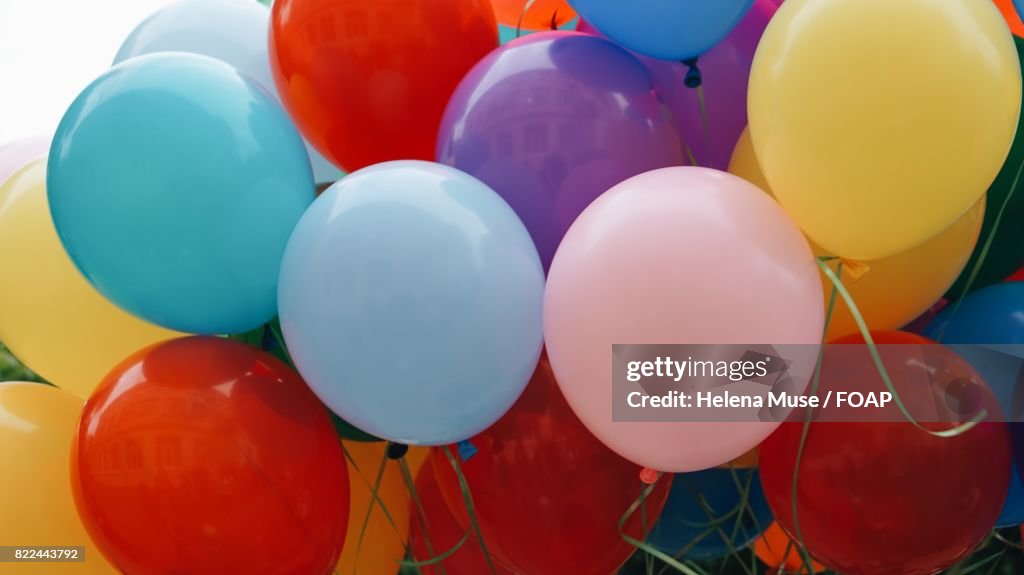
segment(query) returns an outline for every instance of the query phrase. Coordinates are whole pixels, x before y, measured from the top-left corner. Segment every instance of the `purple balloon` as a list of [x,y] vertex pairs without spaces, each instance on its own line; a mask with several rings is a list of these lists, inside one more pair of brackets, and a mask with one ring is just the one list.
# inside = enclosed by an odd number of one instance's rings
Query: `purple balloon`
[[[698,65],[702,75],[702,87],[706,116],[702,112],[698,90],[686,87],[684,82],[689,67],[679,63],[637,55],[648,67],[655,78],[659,90],[675,116],[680,137],[688,152],[688,163],[723,170],[727,169],[734,148],[747,123],[747,90],[753,58],[762,34],[778,6],[775,0],[756,0],[742,21],[725,39],[699,58]],[[581,19],[577,31],[597,35],[601,33]]]
[[0,146],[0,186],[4,183],[8,178],[30,161],[47,154],[50,146],[50,138],[35,136],[14,140]]
[[488,184],[510,204],[528,228],[547,269],[563,236],[576,218],[594,199],[623,180],[651,170],[686,163],[671,113],[656,93],[650,72],[635,56],[603,38],[572,32],[545,32],[520,38],[491,53],[471,70],[450,99],[439,133],[437,160],[466,172]]

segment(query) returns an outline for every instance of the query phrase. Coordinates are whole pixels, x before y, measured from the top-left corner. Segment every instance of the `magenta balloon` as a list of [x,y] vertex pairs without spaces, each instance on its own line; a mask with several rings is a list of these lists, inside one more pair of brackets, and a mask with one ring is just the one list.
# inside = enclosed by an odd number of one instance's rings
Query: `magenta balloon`
[[0,146],[0,187],[12,175],[30,161],[36,158],[47,154],[50,144],[50,139],[42,136],[35,136],[15,140]]
[[531,35],[506,44],[483,59],[462,82],[448,104],[438,139],[438,161],[467,172],[486,183],[503,197],[526,224],[547,269],[561,239],[577,216],[599,195],[621,181],[653,169],[686,163],[671,114],[654,90],[651,74],[635,56],[603,38],[572,32],[548,32]]
[[[684,81],[689,67],[677,62],[662,60],[637,55],[654,75],[659,91],[675,116],[681,141],[692,155],[697,166],[727,169],[734,148],[747,124],[747,91],[752,62],[757,46],[764,31],[779,5],[773,0],[756,0],[742,21],[725,39],[699,58],[698,64],[703,80],[701,89],[704,98],[707,130],[697,90],[686,87]],[[576,30],[590,34],[601,34],[593,27],[581,19]]]

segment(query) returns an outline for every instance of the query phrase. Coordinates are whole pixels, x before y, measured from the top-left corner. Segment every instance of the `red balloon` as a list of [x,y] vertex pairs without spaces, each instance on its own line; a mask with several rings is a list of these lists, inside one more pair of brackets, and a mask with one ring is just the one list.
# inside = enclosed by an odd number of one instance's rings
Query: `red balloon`
[[86,404],[74,443],[71,468],[77,508],[92,539],[113,564],[131,575],[258,573],[265,574],[331,574],[341,551],[347,525],[349,489],[344,455],[325,410],[295,372],[270,355],[226,338],[192,337],[164,342],[140,351],[113,369]]
[[[849,575],[920,575],[936,573],[966,557],[993,528],[1007,492],[1011,461],[1010,440],[1005,423],[986,421],[956,437],[940,438],[924,432],[909,422],[811,422],[800,464],[797,497],[800,533],[809,552],[828,568]],[[760,452],[761,477],[766,497],[780,525],[797,540],[792,511],[793,476],[803,423],[791,422],[785,423],[762,444]],[[872,333],[877,344],[934,344],[929,340],[903,332]],[[952,361],[947,361],[947,372],[961,370],[960,377],[981,381],[969,366],[950,351]],[[903,385],[896,373],[910,373],[906,364],[890,372],[897,392]],[[843,370],[843,366],[829,365],[826,351],[822,382],[832,369]],[[936,431],[956,426],[951,423],[921,423]],[[834,343],[864,343],[859,337],[850,337]],[[917,361],[918,369],[930,369]]]
[[325,157],[349,172],[384,161],[404,159],[434,160],[437,134],[446,103],[464,75],[484,56],[497,46],[497,25],[489,0],[277,0],[273,6],[269,51],[276,85],[286,107],[304,135]]
[[1007,281],[1012,282],[1024,281],[1024,268],[1021,268],[1020,270],[1008,278]]
[[[463,538],[466,530],[460,527],[442,496],[433,467],[429,461],[421,469],[416,479],[416,489],[422,504],[428,529],[425,538],[414,503],[411,515],[410,542],[414,558],[419,562],[438,556],[451,549]],[[442,566],[446,575],[478,575],[490,573],[486,558],[474,535],[470,533],[469,537],[456,552],[438,564],[420,567],[420,575],[441,575],[441,571],[436,565]],[[497,562],[493,562],[497,575],[515,575]],[[440,454],[432,453],[431,458]],[[428,537],[430,544],[429,549],[427,543]]]
[[[619,457],[592,436],[571,410],[561,394],[545,354],[541,360],[526,391],[509,413],[486,431],[470,440],[478,452],[460,464],[473,496],[477,517],[488,550],[500,561],[517,572],[535,575],[582,573],[597,575],[614,573],[636,549],[622,539],[616,523],[642,492],[641,468]],[[436,453],[433,463],[443,495],[462,526],[469,525],[463,498],[456,476],[444,454]],[[667,476],[661,479],[647,501],[647,525],[652,529],[666,500],[671,480]],[[644,539],[639,509],[626,524],[626,532],[636,539]]]

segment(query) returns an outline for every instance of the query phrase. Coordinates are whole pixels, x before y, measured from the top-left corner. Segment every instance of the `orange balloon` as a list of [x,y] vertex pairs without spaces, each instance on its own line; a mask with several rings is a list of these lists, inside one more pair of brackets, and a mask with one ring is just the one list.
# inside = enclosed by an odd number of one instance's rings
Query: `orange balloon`
[[1009,26],[1012,33],[1018,36],[1024,37],[1024,23],[1016,11],[1012,0],[994,0],[1003,16]]
[[[755,542],[754,547],[755,553],[760,560],[771,568],[775,568],[787,573],[807,573],[802,556],[797,546],[776,522],[773,522]],[[824,566],[812,560],[812,568],[814,573],[824,572]]]
[[306,138],[328,159],[349,172],[380,162],[404,159],[435,160],[435,142],[446,103],[463,77],[484,56],[497,46],[498,36],[494,13],[488,0],[278,0],[273,4],[269,52],[275,82],[286,108]]
[[[576,13],[565,0],[537,0],[527,8],[528,0],[491,0],[499,24],[513,28],[519,27],[526,30],[544,30],[557,28],[567,23],[575,17]],[[520,16],[522,20],[520,25]]]

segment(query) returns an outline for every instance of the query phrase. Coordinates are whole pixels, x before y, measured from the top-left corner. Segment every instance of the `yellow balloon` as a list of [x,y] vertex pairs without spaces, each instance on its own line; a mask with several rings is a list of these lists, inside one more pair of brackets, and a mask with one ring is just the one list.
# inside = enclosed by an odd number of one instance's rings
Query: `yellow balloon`
[[996,5],[986,0],[788,0],[777,12],[763,35],[753,64],[749,89],[749,123],[758,159],[777,198],[806,233],[831,254],[855,260],[875,260],[905,252],[946,229],[982,197],[1004,163],[1018,123],[1021,98],[1021,72],[1014,41]]
[[[985,209],[984,195],[971,209],[938,235],[909,251],[882,259],[865,262],[869,270],[856,281],[843,276],[844,285],[852,296],[869,328],[873,330],[899,329],[922,314],[940,299],[960,274],[967,262],[978,240]],[[745,131],[735,149],[729,167],[729,172],[745,179],[772,194],[758,164],[750,138],[749,132]],[[827,335],[828,340],[859,332],[850,310],[841,299],[837,298]],[[832,283],[822,274],[822,281],[827,305],[832,289]],[[810,241],[815,256],[829,255],[825,249]]]
[[[398,572],[400,560],[404,559],[409,532],[411,508],[409,492],[397,462],[386,459],[387,442],[366,443],[343,441],[344,447],[357,466],[358,471],[349,460],[350,510],[346,539],[337,568],[338,575],[390,575]],[[360,547],[359,538],[368,510],[373,503],[372,488],[382,461],[386,461],[385,469],[378,491],[378,496],[387,508],[394,525],[387,518],[378,504],[374,505]],[[427,448],[411,447],[407,457],[413,477],[429,452]]]
[[40,159],[28,164],[9,178],[0,189],[0,250],[4,255],[4,264],[0,271],[0,337],[19,360],[49,381],[79,396],[87,397],[106,374],[117,364],[133,353],[151,344],[182,335],[144,322],[119,309],[99,294],[77,270],[61,244],[50,216],[45,186],[46,160]]
[[3,563],[0,569],[4,574],[117,574],[93,545],[78,516],[73,497],[69,466],[71,445],[83,405],[82,399],[45,384],[0,382],[0,460],[4,468],[0,476],[0,545],[84,547],[85,562],[71,563]]

